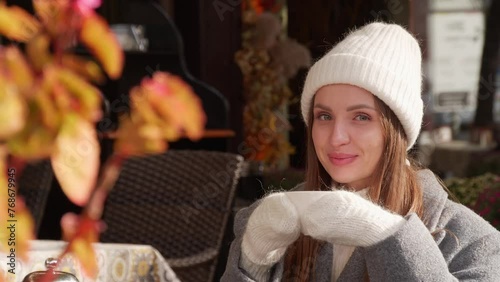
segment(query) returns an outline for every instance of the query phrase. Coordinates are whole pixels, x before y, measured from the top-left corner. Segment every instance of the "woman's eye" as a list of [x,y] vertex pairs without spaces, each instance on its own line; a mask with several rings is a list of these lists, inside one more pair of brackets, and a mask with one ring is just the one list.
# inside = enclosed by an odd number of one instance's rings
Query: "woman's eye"
[[322,113],[320,113],[316,115],[316,119],[324,121],[325,120],[331,120],[331,119],[330,115]]
[[368,115],[364,114],[360,114],[356,116],[355,119],[359,121],[369,121],[370,119],[370,117]]

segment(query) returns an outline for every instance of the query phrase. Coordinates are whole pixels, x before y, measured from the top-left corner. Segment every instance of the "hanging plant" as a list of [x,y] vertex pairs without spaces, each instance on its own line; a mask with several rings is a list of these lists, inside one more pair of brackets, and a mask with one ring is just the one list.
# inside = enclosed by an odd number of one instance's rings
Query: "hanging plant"
[[[105,74],[112,79],[120,79],[124,63],[124,54],[115,36],[104,19],[93,10],[101,5],[101,0],[33,0],[35,16],[16,6],[7,6],[4,0],[0,2],[0,33],[14,43],[0,48],[0,172],[0,222],[5,223],[15,218],[15,248],[8,240],[11,235],[5,227],[0,228],[0,255],[11,253],[13,249],[20,259],[27,261],[30,241],[35,238],[32,217],[22,198],[18,197],[16,184],[25,164],[44,159],[50,159],[55,175],[67,197],[74,203],[84,208],[80,215],[67,215],[63,217],[62,227],[67,246],[60,256],[72,253],[81,264],[86,275],[91,278],[97,274],[97,260],[91,244],[98,241],[102,225],[100,221],[106,197],[117,179],[124,160],[128,157],[165,152],[168,142],[174,141],[185,135],[195,141],[201,137],[206,120],[200,100],[193,92],[190,86],[177,77],[163,72],[156,72],[130,91],[131,107],[130,114],[122,118],[117,132],[113,154],[101,168],[99,159],[100,149],[95,126],[102,116],[103,95],[95,84],[104,82]],[[90,60],[76,55],[73,50],[77,44],[84,45],[95,60]],[[7,278],[0,274],[0,282]]]

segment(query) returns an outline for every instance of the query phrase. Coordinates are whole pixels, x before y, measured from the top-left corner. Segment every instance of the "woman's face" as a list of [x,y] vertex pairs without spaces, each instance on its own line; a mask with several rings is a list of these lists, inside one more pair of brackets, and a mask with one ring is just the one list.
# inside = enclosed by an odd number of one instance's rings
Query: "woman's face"
[[370,185],[371,178],[378,164],[383,152],[384,144],[384,135],[380,119],[381,115],[375,104],[375,98],[370,92],[355,86],[344,84],[335,84],[322,87],[315,95],[313,110],[312,138],[316,152],[320,162],[331,177],[335,181],[357,190],[365,188]]

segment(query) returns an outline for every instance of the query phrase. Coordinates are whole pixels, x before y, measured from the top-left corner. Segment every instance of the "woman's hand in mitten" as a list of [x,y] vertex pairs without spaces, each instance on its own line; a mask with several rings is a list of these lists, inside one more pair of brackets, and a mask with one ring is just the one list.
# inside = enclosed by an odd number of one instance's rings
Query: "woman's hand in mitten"
[[296,209],[284,193],[274,193],[264,198],[257,208],[253,212],[249,218],[243,238],[242,245],[242,251],[246,257],[252,262],[259,265],[271,265],[279,261],[286,251],[287,247],[295,241],[300,236],[300,220]]
[[323,196],[316,201],[310,204],[303,214],[300,214],[303,233],[317,239],[326,241],[336,244],[365,247],[377,244],[392,235],[403,225],[405,220],[402,216],[392,213],[352,192],[344,191],[332,191]]

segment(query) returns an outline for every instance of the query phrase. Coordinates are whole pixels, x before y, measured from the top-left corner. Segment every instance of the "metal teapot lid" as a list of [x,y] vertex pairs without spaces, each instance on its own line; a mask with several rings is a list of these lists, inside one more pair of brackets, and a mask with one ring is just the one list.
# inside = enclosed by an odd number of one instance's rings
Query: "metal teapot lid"
[[55,278],[51,281],[58,282],[79,282],[77,278],[72,274],[67,272],[60,271],[56,271],[53,269],[57,266],[58,260],[55,258],[48,258],[45,262],[45,266],[47,269],[47,271],[36,271],[28,274],[22,281],[23,282],[37,282],[42,281],[42,277],[49,272],[52,272]]

